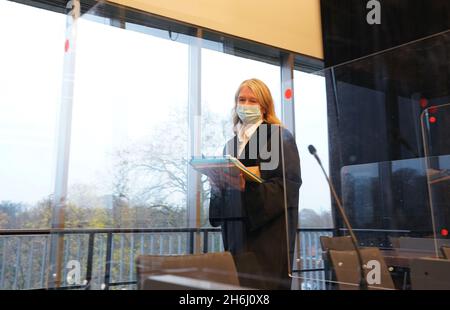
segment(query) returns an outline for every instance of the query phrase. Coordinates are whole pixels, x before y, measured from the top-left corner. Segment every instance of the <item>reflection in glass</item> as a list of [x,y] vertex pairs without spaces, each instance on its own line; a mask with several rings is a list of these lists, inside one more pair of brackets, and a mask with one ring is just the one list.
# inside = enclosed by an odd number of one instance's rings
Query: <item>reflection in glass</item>
[[[69,182],[69,205],[99,215],[101,219],[85,213],[83,217],[78,216],[76,209],[68,212],[67,226],[98,227],[185,227],[186,179],[187,122],[186,114],[187,98],[187,45],[82,19],[79,23],[73,118]],[[174,211],[171,217],[165,216],[165,209]],[[77,222],[70,221],[70,216],[74,216]]]
[[[380,262],[379,268],[367,261],[361,266],[354,264],[356,252],[351,248],[342,248],[338,238],[334,249],[325,248],[321,243],[323,254],[316,260],[323,261],[325,270],[325,284],[327,289],[349,289],[347,281],[352,283],[351,288],[358,289],[358,270],[364,267],[370,289],[419,289],[423,286],[448,288],[450,282],[431,276],[444,273],[443,249],[449,243],[448,230],[450,217],[448,206],[450,200],[446,177],[449,162],[447,112],[439,107],[450,102],[448,82],[448,61],[445,56],[450,48],[448,31],[403,46],[320,71],[313,74],[325,79],[330,153],[329,164],[331,179],[341,196],[346,213],[358,238],[361,252],[373,251],[369,259]],[[332,211],[336,229],[333,233],[336,238],[348,236],[348,231],[334,207]],[[310,272],[302,272],[298,275],[304,287],[311,287],[321,281],[312,277]],[[318,240],[304,242],[311,251],[317,248]],[[350,268],[343,274],[356,274],[352,279],[339,277],[343,268]],[[393,283],[382,278],[386,270]],[[381,269],[381,279],[377,284],[377,273]],[[329,193],[324,185],[321,193]],[[323,93],[316,96],[319,103]],[[430,263],[429,258],[439,261]],[[427,279],[424,274],[431,275]]]
[[233,119],[235,135],[225,144],[224,154],[238,158],[242,164],[258,174],[263,179],[261,183],[250,180],[238,173],[230,177],[227,173],[216,175],[209,175],[212,185],[209,209],[209,217],[211,225],[221,227],[224,249],[230,252],[235,262],[240,284],[245,287],[264,289],[290,289],[291,281],[288,275],[294,248],[295,233],[297,226],[298,204],[298,193],[301,183],[298,151],[292,134],[282,126],[274,111],[273,99],[267,86],[259,79],[244,80],[235,92]]

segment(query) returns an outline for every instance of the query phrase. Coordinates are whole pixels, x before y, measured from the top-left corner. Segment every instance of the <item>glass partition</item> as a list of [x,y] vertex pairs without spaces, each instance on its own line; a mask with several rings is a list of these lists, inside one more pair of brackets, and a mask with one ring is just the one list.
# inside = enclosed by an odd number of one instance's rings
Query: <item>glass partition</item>
[[450,214],[448,206],[448,179],[449,151],[448,149],[449,143],[448,119],[450,115],[450,103],[434,105],[425,108],[421,115],[422,136],[424,145],[426,176],[428,186],[430,210],[434,241],[434,251],[436,256],[443,255],[447,257],[443,248],[447,245],[448,230]]
[[[448,232],[450,221],[447,177],[449,154],[448,120],[449,110],[449,63],[447,57],[450,47],[450,33],[447,31],[403,46],[313,73],[322,84],[323,91],[310,100],[319,104],[326,93],[328,121],[328,150],[322,146],[317,148],[317,154],[321,159],[325,170],[321,171],[318,162],[312,157],[312,163],[318,167],[318,172],[325,182],[316,184],[315,192],[331,197],[331,205],[335,229],[328,234],[322,233],[313,241],[300,238],[300,249],[308,248],[304,252],[296,251],[294,259],[300,266],[300,272],[293,271],[293,277],[298,279],[300,287],[304,289],[323,287],[327,289],[381,289],[385,290],[436,289],[450,289],[448,251],[450,243]],[[314,258],[316,265],[324,268],[324,278],[317,278],[309,253],[318,253]],[[298,141],[317,132],[311,126],[298,133]],[[329,173],[331,190],[323,173]]]
[[[214,285],[218,288],[239,289],[253,285],[239,282],[234,255],[230,256],[221,226],[211,225],[210,212],[211,187],[208,178],[190,166],[190,159],[200,156],[222,155],[225,143],[233,136],[232,115],[237,87],[244,80],[257,76],[268,85],[274,99],[273,106],[279,118],[281,90],[279,50],[269,47],[260,47],[265,52],[253,54],[246,45],[258,51],[259,45],[157,17],[147,13],[101,1],[67,1],[67,5],[40,3],[22,3],[0,0],[0,37],[8,43],[1,53],[1,82],[8,87],[0,95],[1,182],[4,189],[0,195],[0,289],[48,288],[53,289],[132,289],[168,285],[169,280],[159,281],[157,276],[174,276],[177,282],[190,279],[189,285]],[[286,267],[283,277],[289,278]]]

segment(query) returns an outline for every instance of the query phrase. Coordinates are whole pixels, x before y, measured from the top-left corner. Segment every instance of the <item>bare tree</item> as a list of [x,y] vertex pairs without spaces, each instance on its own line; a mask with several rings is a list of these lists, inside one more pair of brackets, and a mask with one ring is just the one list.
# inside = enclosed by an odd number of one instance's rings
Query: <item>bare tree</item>
[[[187,179],[188,157],[188,125],[185,111],[176,111],[169,117],[170,121],[162,122],[163,125],[157,127],[153,133],[143,141],[137,141],[115,152],[114,157],[115,161],[112,193],[116,197],[121,197],[130,205],[138,207],[142,216],[144,208],[159,210],[158,219],[165,217],[172,220],[162,221],[167,224],[182,226],[185,222],[187,197],[188,193]],[[223,147],[231,131],[231,122],[222,116],[207,110],[202,114],[202,154],[217,155],[222,154]],[[210,193],[207,178],[202,175],[201,180],[200,198],[202,205],[201,218],[202,225],[207,225],[207,209]],[[140,217],[139,222],[143,226],[145,221]],[[147,224],[155,224],[155,221],[148,221]],[[146,214],[148,216],[156,214]]]

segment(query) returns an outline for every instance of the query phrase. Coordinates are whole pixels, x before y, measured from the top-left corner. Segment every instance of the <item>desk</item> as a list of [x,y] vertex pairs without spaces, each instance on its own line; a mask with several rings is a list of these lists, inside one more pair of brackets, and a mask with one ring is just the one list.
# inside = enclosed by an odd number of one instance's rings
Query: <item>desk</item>
[[435,252],[405,250],[393,249],[391,250],[380,250],[386,264],[389,269],[396,288],[404,290],[411,289],[411,281],[410,270],[411,264],[414,259],[423,258],[435,258]]
[[409,268],[410,264],[413,259],[422,258],[436,258],[435,254],[434,252],[416,251],[412,251],[393,249],[395,250],[380,250],[387,266],[390,267],[394,267]]

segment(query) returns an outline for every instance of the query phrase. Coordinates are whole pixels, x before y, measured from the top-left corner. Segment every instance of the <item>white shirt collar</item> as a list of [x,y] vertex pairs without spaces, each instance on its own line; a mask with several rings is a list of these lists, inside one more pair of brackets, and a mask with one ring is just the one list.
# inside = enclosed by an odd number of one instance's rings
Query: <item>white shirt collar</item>
[[263,121],[262,120],[258,122],[253,124],[248,124],[238,123],[236,126],[236,130],[238,143],[237,152],[237,157],[240,157],[246,145],[250,139],[250,138],[257,129],[258,127]]
[[246,143],[259,126],[263,123],[263,120],[261,120],[256,123],[252,124],[244,124],[240,122],[236,125],[237,138],[240,143],[244,142]]

